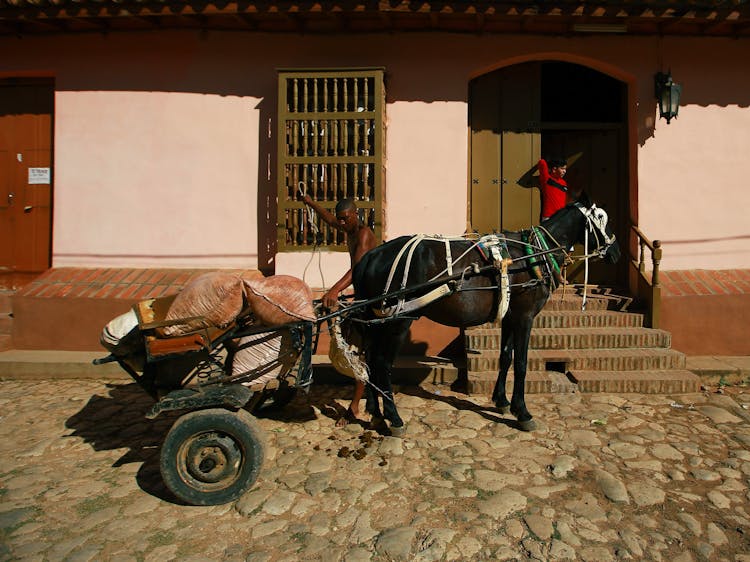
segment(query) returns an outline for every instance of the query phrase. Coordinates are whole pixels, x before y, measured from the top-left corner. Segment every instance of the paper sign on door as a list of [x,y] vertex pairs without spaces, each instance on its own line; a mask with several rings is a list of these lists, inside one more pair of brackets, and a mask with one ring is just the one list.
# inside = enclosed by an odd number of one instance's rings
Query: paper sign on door
[[28,170],[28,185],[50,184],[50,168],[34,167],[30,167]]

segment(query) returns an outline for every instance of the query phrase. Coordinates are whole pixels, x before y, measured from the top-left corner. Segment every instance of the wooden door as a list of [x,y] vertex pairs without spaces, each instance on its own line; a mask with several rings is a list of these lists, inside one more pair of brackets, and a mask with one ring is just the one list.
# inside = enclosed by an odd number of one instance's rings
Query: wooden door
[[520,230],[538,222],[539,212],[539,194],[531,174],[539,158],[540,148],[539,120],[540,114],[540,64],[528,63],[503,69],[473,80],[470,87],[471,157],[470,220],[473,230],[482,233],[504,230]]
[[51,233],[52,169],[52,119],[54,92],[51,82],[47,80],[24,80],[0,80],[0,241],[0,268],[11,271],[26,272],[43,271],[50,267]]
[[474,79],[470,85],[471,166],[470,177],[470,205],[469,220],[471,228],[475,231],[483,234],[499,231],[501,223],[500,157],[501,149],[501,139],[499,128],[499,104],[497,98],[499,86],[499,74],[493,73]]

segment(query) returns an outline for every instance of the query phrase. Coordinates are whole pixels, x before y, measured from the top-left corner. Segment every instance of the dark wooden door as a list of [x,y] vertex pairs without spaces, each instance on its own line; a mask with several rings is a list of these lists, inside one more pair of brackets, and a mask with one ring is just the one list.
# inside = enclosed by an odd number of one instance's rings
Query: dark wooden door
[[[596,205],[607,211],[611,226],[619,241],[626,240],[627,222],[624,210],[628,206],[622,200],[627,190],[625,182],[625,173],[621,168],[623,146],[621,129],[617,127],[604,127],[587,130],[569,130],[543,131],[542,138],[544,154],[550,154],[565,158],[569,164],[566,180],[571,189],[584,189]],[[620,268],[592,259],[589,264],[589,282],[605,285],[617,285]],[[584,280],[584,262],[576,262],[567,272],[568,279],[581,284]],[[583,245],[577,245],[573,254],[584,255]]]
[[[585,190],[598,205],[607,210],[619,241],[627,240],[628,206],[627,148],[623,100],[625,96],[624,85],[595,71],[576,65],[548,62],[531,62],[504,68],[474,79],[470,84],[471,161],[469,216],[472,229],[481,233],[499,230],[521,230],[540,223],[540,194],[536,167],[540,157],[560,157],[568,160],[568,185]],[[623,264],[616,267],[591,260],[588,282],[603,285],[618,285],[617,280],[626,278]],[[588,99],[590,83],[605,86],[609,94],[605,101]],[[583,263],[579,262],[568,270],[568,278],[580,284],[584,278]],[[583,255],[583,247],[577,247],[575,254]],[[560,76],[573,78],[566,82]]]
[[52,82],[45,80],[0,80],[0,241],[0,269],[22,272],[42,272],[50,266],[51,240],[52,162],[52,121],[54,92]]
[[473,80],[470,87],[471,105],[471,175],[470,223],[473,229],[480,233],[527,228],[539,220],[539,192],[528,180],[529,173],[538,161],[540,150],[539,117],[540,113],[539,64],[529,63],[503,69]]

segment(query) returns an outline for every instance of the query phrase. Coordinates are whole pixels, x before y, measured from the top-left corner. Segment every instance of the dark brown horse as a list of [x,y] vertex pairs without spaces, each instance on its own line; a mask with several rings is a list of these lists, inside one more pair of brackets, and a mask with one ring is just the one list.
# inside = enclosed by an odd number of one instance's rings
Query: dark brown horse
[[[363,340],[372,384],[381,392],[367,385],[367,409],[376,423],[388,420],[394,435],[403,431],[403,423],[394,404],[390,377],[393,363],[415,317],[424,316],[447,326],[470,327],[494,320],[500,303],[499,270],[488,263],[486,255],[473,239],[459,239],[443,240],[429,237],[416,243],[413,237],[405,236],[388,242],[368,252],[354,269],[353,276],[355,299],[375,302],[379,314],[372,308],[367,308],[363,319]],[[551,256],[560,264],[564,258],[563,250],[588,237],[588,244],[597,256],[614,263],[619,259],[620,250],[608,224],[606,213],[592,204],[585,193],[578,201],[565,207],[545,222],[541,241],[528,231],[503,233],[503,237],[512,262],[507,271],[510,285],[509,307],[503,319],[499,374],[492,399],[500,413],[512,412],[523,430],[533,430],[534,423],[525,403],[524,392],[528,348],[533,320],[543,308],[556,284]],[[409,313],[400,312],[399,298],[405,293],[407,302],[431,291],[441,286],[445,295]],[[512,361],[514,368],[514,385],[510,402],[506,399],[505,382]],[[384,309],[396,310],[394,316],[382,317]],[[380,392],[384,395],[382,414],[379,402]],[[381,301],[376,300],[387,294],[391,296]]]

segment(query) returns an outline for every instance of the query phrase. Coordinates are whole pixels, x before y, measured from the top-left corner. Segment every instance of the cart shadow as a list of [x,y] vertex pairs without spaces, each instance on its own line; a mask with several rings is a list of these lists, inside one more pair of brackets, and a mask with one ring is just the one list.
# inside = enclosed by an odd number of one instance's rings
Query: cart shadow
[[[331,425],[333,429],[335,422],[346,415],[348,404],[352,397],[353,389],[353,384],[314,384],[307,390],[298,391],[295,397],[286,407],[279,409],[261,409],[252,412],[256,417],[280,422],[295,423],[302,423],[326,417],[332,421]],[[352,423],[358,423],[364,427],[368,425],[367,422],[358,421]],[[364,411],[364,399],[360,408]]]
[[143,491],[164,501],[180,505],[186,505],[168,490],[162,480],[160,470],[160,448],[172,425],[179,416],[181,412],[165,412],[153,420],[145,419],[145,414],[153,404],[153,400],[145,394],[140,386],[134,383],[128,384],[107,384],[108,395],[92,395],[81,410],[66,420],[65,426],[73,432],[69,435],[80,438],[92,447],[94,451],[113,451],[125,449],[124,453],[112,464],[113,469],[132,463],[142,463],[136,475],[136,482]]

